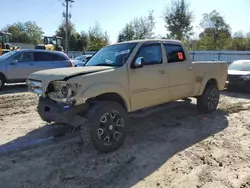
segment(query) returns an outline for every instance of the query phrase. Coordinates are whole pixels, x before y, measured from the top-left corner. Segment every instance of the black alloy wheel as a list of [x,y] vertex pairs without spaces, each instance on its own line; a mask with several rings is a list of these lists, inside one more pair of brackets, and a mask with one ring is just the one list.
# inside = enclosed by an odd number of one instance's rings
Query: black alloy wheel
[[81,135],[82,139],[85,144],[93,144],[94,148],[102,152],[111,152],[119,148],[124,142],[126,137],[127,129],[126,125],[127,119],[127,113],[125,109],[118,103],[110,101],[99,101],[92,105],[88,111],[85,116],[88,120],[88,122],[81,126]]

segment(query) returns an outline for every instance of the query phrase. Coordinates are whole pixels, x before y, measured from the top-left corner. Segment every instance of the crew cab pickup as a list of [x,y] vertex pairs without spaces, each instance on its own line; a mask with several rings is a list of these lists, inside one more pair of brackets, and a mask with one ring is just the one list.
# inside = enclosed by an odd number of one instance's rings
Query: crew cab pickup
[[226,83],[228,70],[226,62],[217,61],[192,62],[188,52],[184,45],[179,41],[173,40],[151,40],[145,40],[129,41],[107,46],[98,51],[86,64],[84,67],[64,68],[41,71],[31,74],[27,80],[29,91],[36,93],[40,96],[37,109],[39,114],[44,121],[68,124],[75,127],[81,126],[81,136],[85,144],[91,144],[98,150],[102,152],[110,152],[119,148],[123,143],[125,139],[128,126],[128,121],[127,114],[141,109],[189,97],[195,97],[197,100],[197,106],[200,111],[207,113],[216,110],[219,100],[220,95],[219,91],[224,89]]

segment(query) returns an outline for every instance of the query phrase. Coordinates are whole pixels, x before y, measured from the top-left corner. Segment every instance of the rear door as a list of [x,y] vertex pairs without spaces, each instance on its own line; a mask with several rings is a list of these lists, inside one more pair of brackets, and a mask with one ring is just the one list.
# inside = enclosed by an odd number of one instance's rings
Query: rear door
[[34,55],[35,62],[36,64],[35,71],[38,71],[43,70],[56,68],[69,67],[69,60],[65,57],[54,53],[44,52],[35,52]]
[[33,67],[35,66],[34,59],[34,53],[32,52],[21,52],[9,59],[9,60],[7,63],[7,75],[9,80],[24,81],[33,71]]
[[187,52],[186,52],[181,44],[164,42],[163,44],[164,46],[165,52],[167,59],[167,71],[168,83],[169,93],[171,100],[175,100],[189,96],[192,94],[194,82],[194,74],[193,70],[192,63],[189,57],[186,56]]

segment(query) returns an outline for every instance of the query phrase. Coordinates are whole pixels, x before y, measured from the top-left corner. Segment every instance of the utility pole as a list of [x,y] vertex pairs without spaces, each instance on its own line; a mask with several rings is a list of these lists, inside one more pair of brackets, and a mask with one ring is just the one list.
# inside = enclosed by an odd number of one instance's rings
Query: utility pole
[[66,34],[65,39],[65,50],[66,54],[68,54],[69,44],[69,32],[68,30],[69,26],[68,28],[69,19],[71,16],[69,13],[69,3],[73,3],[75,1],[71,0],[65,0],[66,5],[65,3],[65,5],[63,4],[66,8],[66,10],[65,14],[63,14],[66,20],[66,24],[65,33]]

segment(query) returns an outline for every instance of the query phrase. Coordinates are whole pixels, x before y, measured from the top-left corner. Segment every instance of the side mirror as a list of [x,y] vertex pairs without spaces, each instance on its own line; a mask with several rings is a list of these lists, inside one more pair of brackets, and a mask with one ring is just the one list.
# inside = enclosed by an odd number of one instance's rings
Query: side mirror
[[135,61],[134,66],[135,68],[139,68],[143,67],[143,57],[138,57]]

